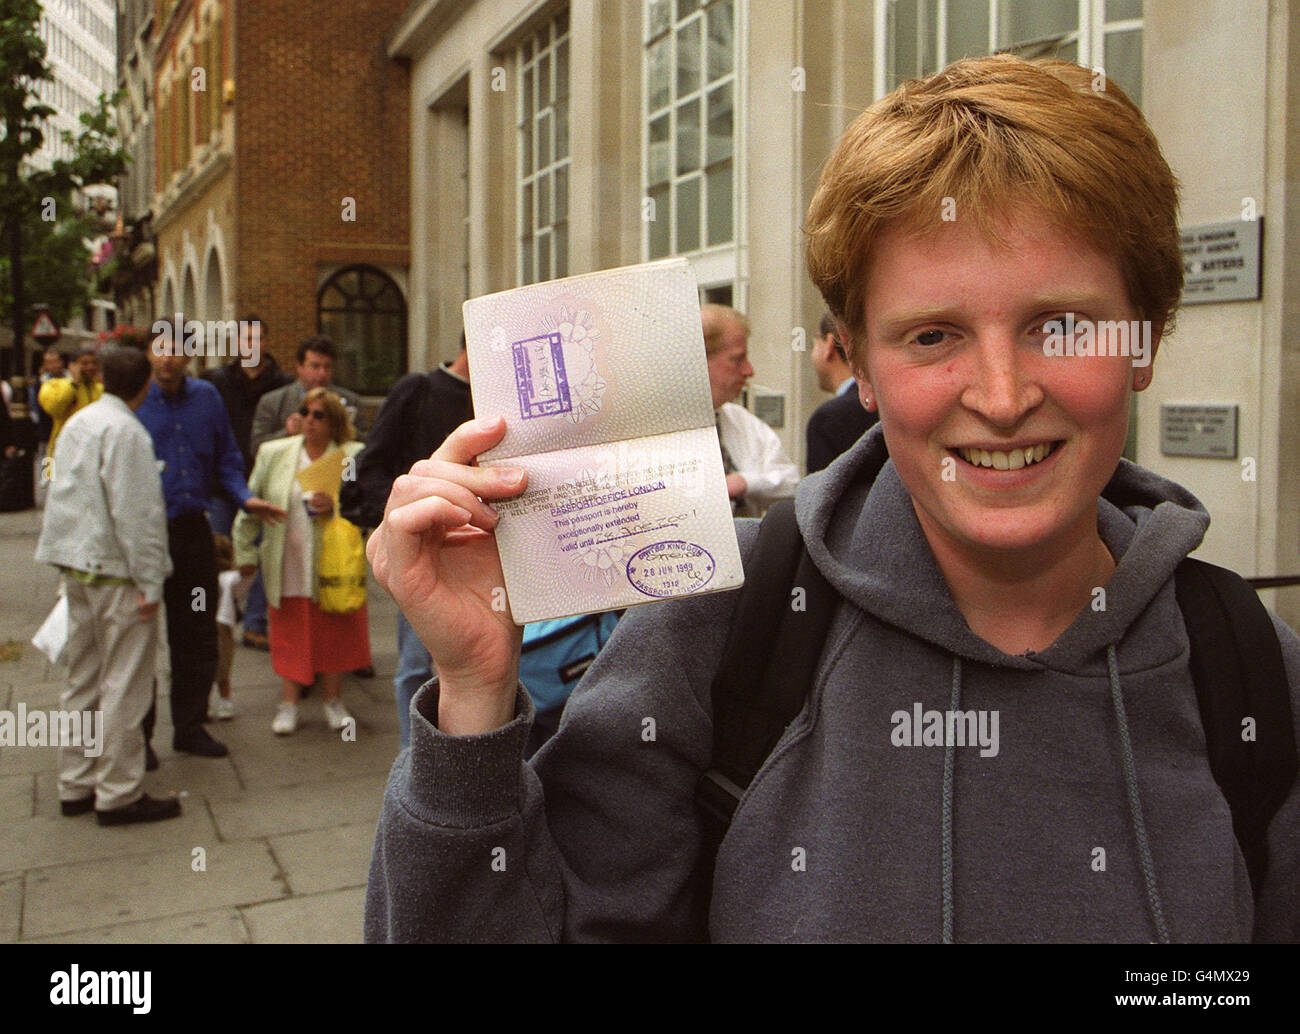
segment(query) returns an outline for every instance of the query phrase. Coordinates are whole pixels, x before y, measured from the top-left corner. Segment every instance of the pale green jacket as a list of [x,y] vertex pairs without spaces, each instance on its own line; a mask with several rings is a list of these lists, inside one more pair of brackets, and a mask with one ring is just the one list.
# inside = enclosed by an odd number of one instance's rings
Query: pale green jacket
[[[260,563],[266,597],[270,606],[280,607],[286,522],[272,525],[245,511],[240,511],[232,529],[236,565],[241,566]],[[303,436],[299,434],[266,442],[258,450],[248,485],[254,495],[288,511],[293,493]],[[312,520],[313,557],[319,557],[324,520]],[[342,448],[347,456],[354,457],[364,446],[359,442],[347,442],[341,446],[331,443],[326,453]],[[312,601],[319,600],[318,571],[312,564]],[[255,544],[259,532],[263,535],[260,547]]]

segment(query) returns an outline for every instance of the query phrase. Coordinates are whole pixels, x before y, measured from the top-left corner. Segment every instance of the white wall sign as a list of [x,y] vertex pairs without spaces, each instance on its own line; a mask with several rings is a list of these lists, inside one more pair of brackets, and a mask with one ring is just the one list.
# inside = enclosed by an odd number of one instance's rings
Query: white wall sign
[[1181,301],[1183,305],[1259,299],[1260,295],[1260,244],[1262,219],[1238,220],[1181,229],[1181,239],[1185,279]]
[[1161,409],[1161,450],[1164,455],[1227,459],[1236,458],[1238,405],[1186,404],[1162,404]]

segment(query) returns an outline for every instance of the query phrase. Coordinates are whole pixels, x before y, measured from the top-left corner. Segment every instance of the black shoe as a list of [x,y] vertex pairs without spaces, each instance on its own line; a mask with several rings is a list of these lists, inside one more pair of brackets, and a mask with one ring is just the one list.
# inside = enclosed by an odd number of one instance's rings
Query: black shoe
[[253,631],[244,631],[241,638],[241,642],[244,647],[265,651],[269,651],[269,639],[266,634]]
[[150,745],[146,744],[145,751],[145,771],[150,772],[157,770],[159,766],[159,760],[156,754]]
[[178,817],[181,813],[180,802],[175,798],[155,799],[143,794],[139,799],[127,806],[106,811],[96,810],[96,817],[99,825],[106,826],[149,822]]
[[69,817],[78,816],[90,812],[94,807],[94,795],[79,800],[65,801],[61,801],[61,809],[62,815]]
[[370,679],[375,677],[375,670],[373,666],[368,665],[355,670],[351,673],[356,677],[363,679]]
[[225,744],[217,740],[200,727],[198,731],[184,738],[177,737],[174,741],[173,746],[174,750],[199,756],[215,758],[227,756],[228,750]]

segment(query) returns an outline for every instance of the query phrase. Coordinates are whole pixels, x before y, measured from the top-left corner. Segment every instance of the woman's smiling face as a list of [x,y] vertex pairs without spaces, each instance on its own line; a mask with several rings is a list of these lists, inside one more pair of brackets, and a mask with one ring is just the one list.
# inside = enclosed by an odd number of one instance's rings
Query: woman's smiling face
[[[969,220],[946,223],[930,236],[918,236],[896,225],[877,237],[869,264],[862,340],[855,342],[861,393],[878,408],[891,457],[911,495],[923,529],[936,553],[1010,551],[1048,556],[1068,546],[1074,535],[1096,539],[1097,500],[1121,457],[1128,425],[1130,390],[1146,387],[1150,368],[1135,368],[1129,357],[1045,355],[1046,322],[1073,314],[1075,321],[1138,320],[1116,260],[1036,212],[1019,209],[998,227],[1004,243],[989,241]],[[984,466],[988,459],[972,449],[987,451],[1000,468]]]

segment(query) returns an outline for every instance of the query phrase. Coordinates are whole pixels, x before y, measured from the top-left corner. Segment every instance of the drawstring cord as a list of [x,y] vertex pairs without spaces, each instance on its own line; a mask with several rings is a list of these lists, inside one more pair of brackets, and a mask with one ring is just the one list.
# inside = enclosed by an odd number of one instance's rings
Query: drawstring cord
[[[953,876],[953,838],[952,833],[953,811],[953,789],[955,756],[954,737],[946,737],[942,798],[942,924],[942,942],[946,944],[954,943],[953,933],[954,919]],[[959,657],[954,656],[950,704],[950,714],[955,714],[960,710],[961,688],[961,663]]]
[[1149,903],[1159,942],[1169,944],[1169,937],[1158,890],[1138,791],[1133,752],[1121,690],[1115,646],[1108,645],[1107,658],[1112,700],[1120,735],[1122,757],[1132,825],[1136,840]]
[[[1113,644],[1108,646],[1107,659],[1112,702],[1120,737],[1122,759],[1132,827],[1136,839],[1147,898],[1159,942],[1167,945],[1170,940],[1155,876],[1154,867],[1138,791],[1135,762],[1120,683],[1116,651]],[[953,737],[947,737],[945,749],[942,800],[942,943],[954,944],[953,843],[953,796],[955,747]],[[954,656],[950,704],[951,713],[959,712],[961,696],[961,659]]]

